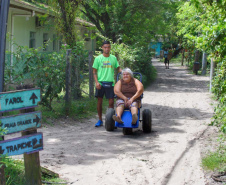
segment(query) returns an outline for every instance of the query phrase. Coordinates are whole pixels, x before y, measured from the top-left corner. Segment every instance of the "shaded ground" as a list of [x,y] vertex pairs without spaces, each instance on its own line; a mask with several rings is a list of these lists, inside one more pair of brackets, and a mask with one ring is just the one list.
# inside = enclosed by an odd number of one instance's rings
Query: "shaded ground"
[[97,117],[81,122],[74,122],[70,120],[62,120],[54,124],[54,126],[47,126],[38,130],[44,133],[44,151],[40,152],[41,165],[46,167],[60,174],[60,176],[72,184],[87,185],[129,185],[133,184],[138,185],[197,185],[212,184],[207,173],[205,178],[205,175],[200,165],[201,159],[201,154],[207,145],[206,137],[210,137],[211,133],[215,132],[214,128],[207,129],[212,117],[213,113],[210,96],[208,92],[208,77],[198,76],[189,74],[184,67],[170,66],[170,69],[165,69],[164,64],[153,59],[153,65],[157,68],[158,74],[158,79],[145,90],[142,109],[147,108],[152,111],[153,121],[153,131],[149,134],[144,134],[141,129],[135,130],[133,136],[124,136],[121,129],[119,128],[113,132],[106,132],[104,127],[98,128],[94,127]]

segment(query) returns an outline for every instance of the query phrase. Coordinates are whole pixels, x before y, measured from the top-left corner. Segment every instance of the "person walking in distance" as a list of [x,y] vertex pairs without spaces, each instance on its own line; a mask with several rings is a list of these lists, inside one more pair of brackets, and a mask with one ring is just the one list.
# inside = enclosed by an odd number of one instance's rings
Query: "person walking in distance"
[[113,108],[114,106],[114,86],[115,82],[114,77],[114,69],[117,69],[118,72],[121,72],[121,69],[115,56],[110,54],[111,46],[109,41],[104,41],[102,45],[103,54],[102,54],[95,58],[93,65],[93,72],[95,83],[96,88],[95,97],[97,97],[97,110],[99,119],[97,123],[96,122],[95,127],[98,127],[103,125],[102,114],[102,104],[104,95],[109,101],[109,108]]
[[[166,69],[169,69],[169,65],[168,54],[168,50],[166,48],[164,51],[164,58],[165,60],[164,61]],[[167,64],[168,62],[168,66],[167,68]]]

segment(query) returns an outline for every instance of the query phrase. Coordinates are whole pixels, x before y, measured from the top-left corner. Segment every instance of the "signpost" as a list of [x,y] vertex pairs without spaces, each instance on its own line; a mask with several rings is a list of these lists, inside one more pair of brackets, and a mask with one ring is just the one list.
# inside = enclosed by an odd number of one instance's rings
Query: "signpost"
[[38,102],[40,102],[40,89],[31,89],[27,90],[22,90],[18,91],[4,92],[0,93],[0,112],[4,112],[14,110],[22,109],[26,109],[38,106]]
[[21,114],[16,116],[2,117],[0,117],[0,126],[2,129],[6,128],[7,130],[7,134],[9,134],[25,130],[32,128],[37,128],[41,127],[41,122],[40,124],[41,118],[41,112],[33,112],[31,113]]
[[42,150],[43,150],[43,138],[42,133],[36,133],[38,134],[29,135],[21,137],[8,140],[4,141],[0,141],[0,154],[4,155],[6,154],[9,156],[18,155],[22,154],[27,153],[27,154],[36,152]]
[[[0,93],[0,113],[15,110],[22,110],[19,112],[27,112],[17,115],[4,117],[0,117],[0,128],[7,128],[7,134],[11,134],[17,132],[22,131],[22,137],[15,138],[8,140],[0,141],[0,156],[5,154],[9,156],[24,154],[25,176],[26,180],[26,184],[41,185],[41,173],[40,166],[39,151],[43,150],[43,137],[42,133],[37,133],[37,128],[41,128],[41,112],[38,111],[34,112],[34,107],[38,106],[38,104],[41,100],[41,94],[40,89],[26,89],[14,91]],[[5,182],[0,181],[0,185],[5,185]],[[4,174],[0,174],[0,178],[2,178]]]

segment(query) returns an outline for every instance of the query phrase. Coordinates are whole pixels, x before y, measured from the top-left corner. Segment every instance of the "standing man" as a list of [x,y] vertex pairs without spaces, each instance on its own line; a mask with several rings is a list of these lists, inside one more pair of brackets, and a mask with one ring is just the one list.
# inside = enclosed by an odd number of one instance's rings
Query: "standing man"
[[95,124],[95,128],[103,125],[102,116],[102,108],[103,96],[105,95],[106,98],[109,99],[109,108],[113,108],[114,106],[114,83],[115,85],[114,78],[114,69],[117,68],[118,72],[121,72],[121,68],[120,68],[116,57],[115,56],[110,54],[110,52],[111,46],[109,41],[104,41],[102,45],[103,54],[102,54],[95,58],[93,66],[93,73],[96,87],[96,91],[95,95],[98,99],[97,106],[97,110],[99,118],[99,121]]
[[164,56],[165,60],[164,61],[166,69],[167,69],[167,62],[168,64],[168,68],[169,70],[169,65],[168,54],[168,50],[166,48],[164,51]]

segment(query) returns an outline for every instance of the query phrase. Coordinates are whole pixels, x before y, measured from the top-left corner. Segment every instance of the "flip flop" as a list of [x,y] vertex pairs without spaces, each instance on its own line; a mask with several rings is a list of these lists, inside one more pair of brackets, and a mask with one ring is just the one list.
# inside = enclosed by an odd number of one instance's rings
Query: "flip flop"
[[114,121],[118,122],[119,123],[124,123],[121,119],[114,115],[112,117]]

